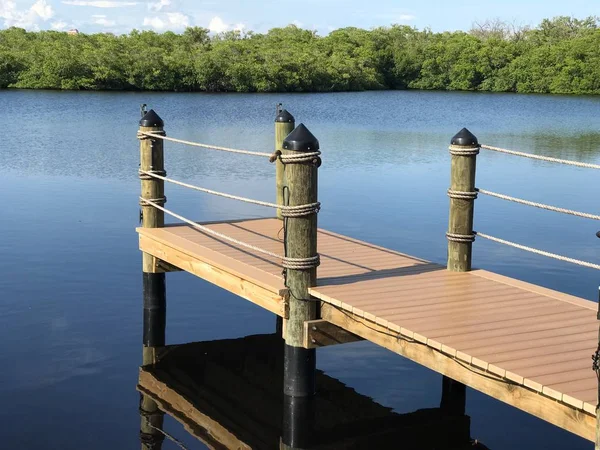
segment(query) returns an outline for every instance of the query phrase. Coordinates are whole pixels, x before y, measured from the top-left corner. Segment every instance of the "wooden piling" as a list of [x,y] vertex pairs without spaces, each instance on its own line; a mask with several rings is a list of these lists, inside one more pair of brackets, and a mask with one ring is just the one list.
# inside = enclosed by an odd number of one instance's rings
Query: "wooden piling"
[[[318,314],[317,303],[309,296],[308,289],[316,285],[316,263],[312,268],[299,269],[290,267],[286,268],[286,286],[289,291],[289,317],[286,322],[284,334],[285,339],[284,354],[284,396],[306,399],[315,395],[315,387],[316,354],[314,349],[303,348],[304,336],[304,321],[316,319]],[[303,161],[285,163],[285,189],[284,204],[291,206],[312,204],[317,202],[317,176],[320,158],[313,157]],[[306,215],[284,218],[286,258],[311,258],[317,256],[317,210]],[[301,156],[304,154],[316,152],[319,148],[319,142],[302,123],[283,142],[283,155]],[[287,404],[291,406],[283,410],[285,423],[294,423],[289,416],[296,410],[292,406],[303,402],[290,400]],[[281,448],[294,448],[294,433],[285,433]]]
[[[150,364],[155,362],[155,349],[165,345],[166,299],[165,274],[164,270],[159,267],[155,258],[147,253],[143,253],[142,269],[143,273],[143,346],[143,364]],[[140,170],[154,173],[165,176],[164,163],[163,140],[139,134],[140,140]],[[140,173],[141,185],[141,197],[162,205],[167,201],[164,195],[164,181]],[[164,226],[164,213],[143,201],[140,201],[142,228],[159,228]],[[140,132],[149,132],[157,134],[164,134],[164,123],[154,110],[149,110],[140,121]]]
[[464,127],[459,133],[452,138],[450,150],[451,155],[451,183],[449,192],[450,204],[448,235],[448,252],[447,269],[451,271],[462,272],[471,270],[472,248],[472,243],[474,239],[473,226],[474,201],[476,197],[475,186],[476,158],[480,148],[476,137]]
[[[275,152],[283,152],[283,143],[285,139],[295,128],[295,119],[287,110],[283,109],[277,112],[278,113],[275,119]],[[278,158],[275,162],[276,168],[276,204],[283,205],[285,166]],[[282,219],[281,209],[277,209],[277,218]]]
[[[473,227],[474,201],[477,196],[475,189],[476,157],[480,148],[477,138],[468,129],[464,128],[452,138],[450,147],[451,159],[451,181],[448,193],[450,200],[449,225],[447,234],[448,242],[448,252],[447,269],[451,271],[460,272],[470,271],[472,259],[472,244],[474,240]],[[442,395],[440,407],[448,413],[456,415],[464,415],[466,408],[466,385],[443,375],[442,388]]]
[[[301,270],[291,269],[286,269],[286,285],[290,293],[289,304],[290,310],[287,322],[285,339],[287,344],[294,347],[303,347],[303,330],[305,321],[316,319],[317,312],[316,303],[311,300],[307,289],[316,285],[316,267]],[[293,206],[317,203],[317,184],[318,158],[314,161],[295,163],[286,163],[285,205]],[[298,217],[285,217],[285,240],[286,256],[290,258],[309,258],[317,255],[317,216],[316,211],[310,214]],[[319,147],[318,141],[302,123],[287,137],[283,144],[283,155],[299,155],[303,153],[317,151]]]
[[[142,253],[143,289],[143,344],[142,365],[156,364],[157,358],[157,348],[165,346],[166,310],[166,283],[164,270],[159,267],[155,258],[147,253]],[[164,436],[161,432],[164,414],[158,409],[158,405],[149,397],[142,395],[140,401],[140,414],[141,418],[140,435],[141,446],[142,450],[161,449]],[[165,176],[164,163],[163,140],[139,134],[140,142],[140,170],[150,172]],[[162,205],[167,201],[164,195],[164,181],[140,173],[141,185],[141,197]],[[157,228],[164,227],[164,212],[140,200],[141,214],[141,226],[147,228]],[[139,132],[149,132],[157,134],[164,134],[164,123],[154,110],[147,111],[140,121]]]

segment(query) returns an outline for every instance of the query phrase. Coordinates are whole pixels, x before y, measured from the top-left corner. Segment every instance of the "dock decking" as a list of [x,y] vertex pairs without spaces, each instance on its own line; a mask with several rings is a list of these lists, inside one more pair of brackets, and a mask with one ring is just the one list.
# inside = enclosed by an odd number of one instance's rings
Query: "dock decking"
[[[318,251],[321,256],[317,285],[309,293],[321,302],[321,317],[329,322],[489,395],[590,440],[594,440],[596,423],[597,379],[591,368],[592,358],[597,346],[598,326],[595,303],[481,270],[462,273],[450,272],[442,266],[324,230],[318,230]],[[283,317],[287,315],[280,261],[216,239],[186,225],[170,225],[163,228],[139,228],[140,249],[160,260],[198,276]],[[283,255],[282,222],[276,218],[212,223],[208,227],[237,239]]]

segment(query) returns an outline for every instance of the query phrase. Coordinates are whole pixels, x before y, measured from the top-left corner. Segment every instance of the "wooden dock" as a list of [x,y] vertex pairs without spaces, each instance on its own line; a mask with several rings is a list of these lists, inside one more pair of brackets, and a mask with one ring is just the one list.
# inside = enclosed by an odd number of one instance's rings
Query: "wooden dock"
[[[465,127],[450,140],[450,202],[447,265],[443,266],[318,228],[318,169],[322,163],[319,140],[302,124],[295,128],[293,115],[279,109],[275,121],[275,150],[272,154],[210,145],[166,137],[163,120],[152,110],[143,115],[138,133],[140,141],[141,227],[137,228],[142,259],[144,307],[143,359],[145,367],[160,364],[160,354],[165,345],[166,303],[165,272],[184,270],[229,291],[283,318],[281,335],[284,340],[283,373],[284,421],[291,422],[316,395],[316,348],[365,339],[408,358],[443,375],[441,410],[457,417],[465,414],[466,390],[468,386],[596,443],[596,450],[600,450],[600,423],[597,419],[598,388],[600,376],[600,347],[598,343],[598,304],[483,270],[472,269],[472,243],[478,237],[600,271],[600,265],[559,255],[474,231],[474,201],[480,193],[559,213],[600,221],[600,216],[538,203],[475,187],[476,158],[482,148],[557,163],[600,170],[600,165],[544,157],[481,144]],[[195,186],[165,176],[163,146],[166,141],[262,158],[275,163],[276,204]],[[276,218],[198,223],[165,208],[165,181],[208,194],[276,209]],[[282,438],[281,450],[305,448],[299,428],[291,426]],[[165,213],[182,221],[185,225],[165,225]],[[149,422],[142,433],[151,440],[157,436]],[[148,399],[147,410],[157,410],[158,402]]]
[[[408,358],[473,388],[590,440],[594,440],[597,379],[591,368],[591,358],[597,347],[596,303],[481,270],[460,273],[447,271],[445,267],[324,230],[319,230],[317,241],[321,260],[316,287],[310,289],[310,294],[321,302],[321,317],[328,322]],[[187,225],[171,225],[163,228],[139,228],[140,250],[185,271],[192,273],[285,318],[286,314],[285,290],[279,261],[209,236]],[[279,253],[283,253],[282,222],[275,218],[206,224],[211,228],[248,243]]]

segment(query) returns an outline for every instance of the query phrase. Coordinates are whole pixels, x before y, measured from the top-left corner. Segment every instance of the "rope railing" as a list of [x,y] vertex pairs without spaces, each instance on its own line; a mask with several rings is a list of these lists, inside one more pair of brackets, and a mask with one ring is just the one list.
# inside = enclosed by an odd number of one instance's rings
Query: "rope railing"
[[220,151],[266,158],[272,163],[279,159],[283,163],[293,163],[312,162],[316,163],[320,162],[319,158],[321,151],[305,152],[297,154],[282,154],[280,150],[272,153],[260,152],[226,147],[184,140],[166,136],[166,132],[153,132],[137,131],[138,139],[147,139],[151,138],[164,140],[186,145],[212,150]]
[[480,148],[507,154],[533,159],[549,162],[551,162],[568,165],[579,167],[596,169],[600,169],[600,165],[569,160],[532,154],[528,153],[511,150],[492,146],[488,145],[481,145]]
[[474,235],[488,240],[532,253],[551,258],[557,260],[567,262],[581,266],[590,268],[600,270],[600,265],[568,257],[537,249],[492,236],[479,232],[474,232]]
[[183,222],[202,232],[223,240],[267,256],[281,260],[283,268],[287,269],[304,270],[310,269],[318,266],[320,262],[319,255],[306,258],[290,258],[241,241],[214,230],[210,228],[192,221],[174,212],[167,209],[151,200],[140,197],[140,202],[151,206]]
[[553,206],[545,204],[522,199],[478,188],[474,189],[478,193],[497,198],[517,203],[542,209],[566,214],[595,220],[600,220],[600,215],[591,214]]
[[234,195],[221,192],[197,186],[176,180],[148,171],[139,170],[140,175],[144,175],[177,185],[201,192],[230,199],[257,205],[281,210],[284,217],[299,217],[319,212],[321,204],[319,202],[303,205],[291,206],[262,201]]
[[189,141],[175,138],[169,137],[164,134],[153,132],[138,131],[138,139],[151,138],[164,140],[186,145],[219,151],[262,157],[271,158],[274,153],[268,153],[245,150],[219,146]]

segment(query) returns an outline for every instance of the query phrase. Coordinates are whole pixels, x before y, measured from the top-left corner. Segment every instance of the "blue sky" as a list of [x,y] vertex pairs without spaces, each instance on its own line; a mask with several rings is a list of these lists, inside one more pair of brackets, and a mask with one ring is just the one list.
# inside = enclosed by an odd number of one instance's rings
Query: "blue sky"
[[200,26],[208,28],[213,32],[241,29],[263,32],[271,28],[292,23],[307,29],[314,29],[323,35],[334,29],[347,26],[369,28],[397,23],[411,25],[420,29],[428,27],[435,31],[469,29],[474,22],[497,18],[519,25],[536,25],[544,18],[566,15],[582,18],[592,15],[600,15],[600,0],[492,0],[424,0],[414,1],[384,0],[200,0],[124,0],[120,1],[98,0],[0,0],[0,28],[19,26],[31,30],[46,29],[65,30],[76,28],[85,33],[110,31],[116,33],[125,33],[134,28],[161,31],[181,31],[187,26]]

